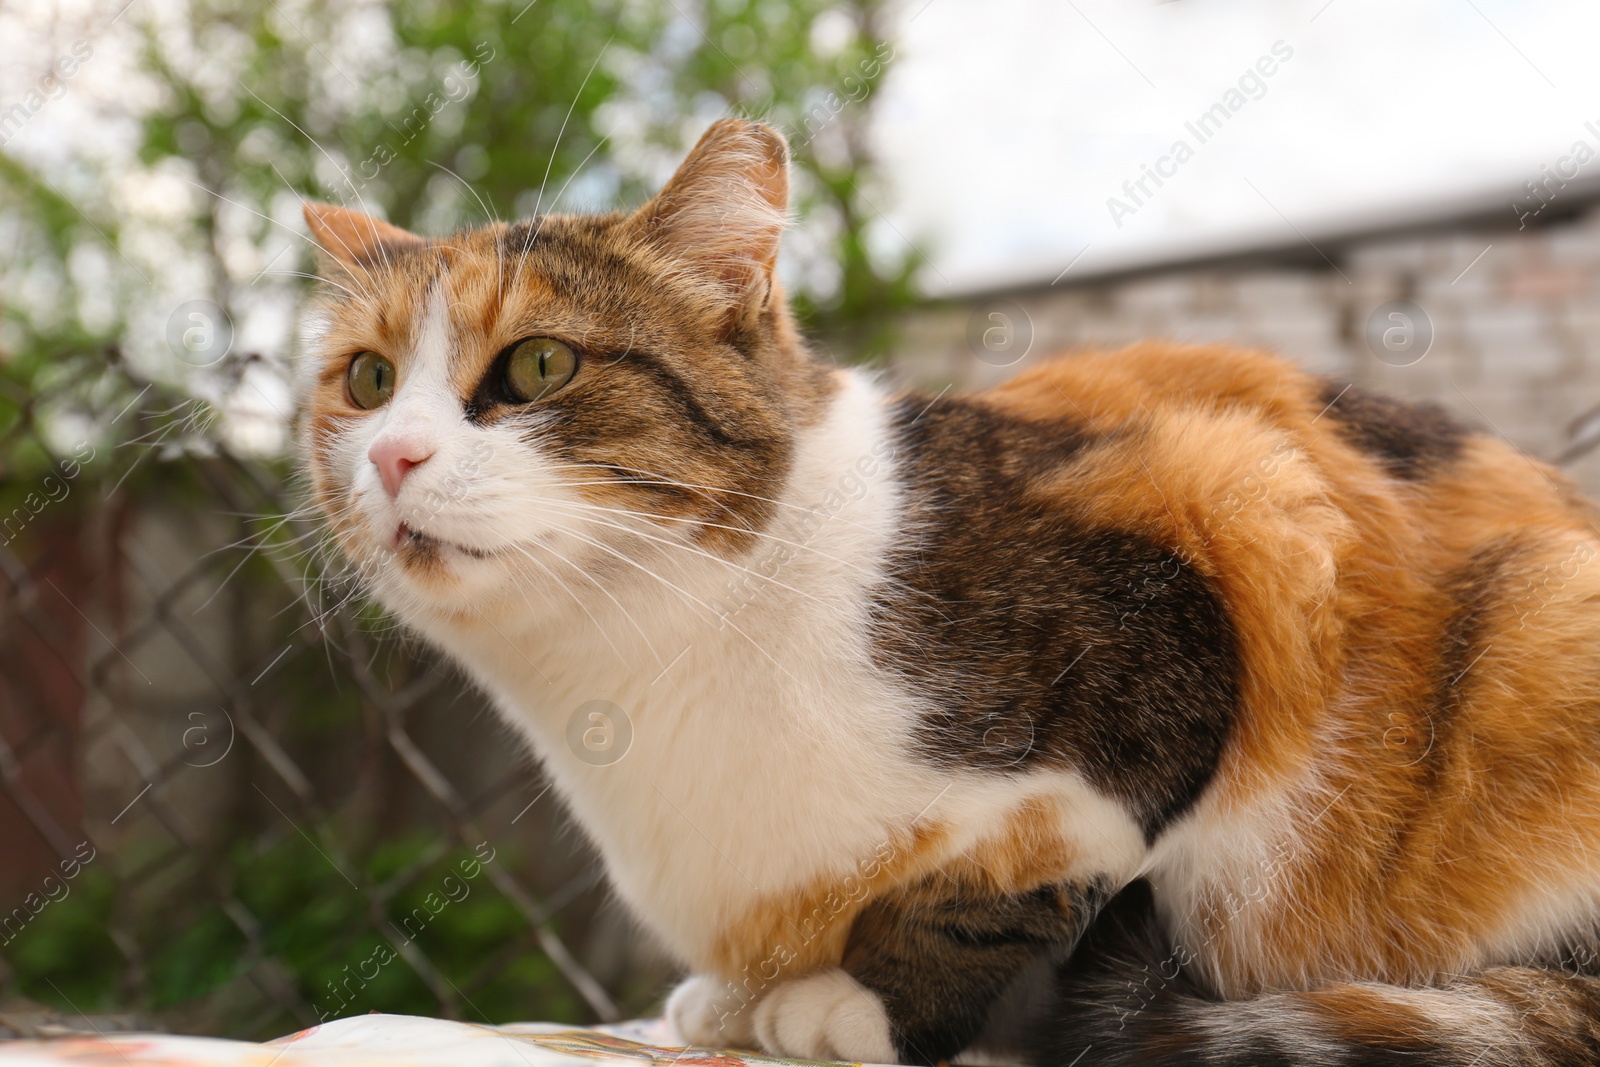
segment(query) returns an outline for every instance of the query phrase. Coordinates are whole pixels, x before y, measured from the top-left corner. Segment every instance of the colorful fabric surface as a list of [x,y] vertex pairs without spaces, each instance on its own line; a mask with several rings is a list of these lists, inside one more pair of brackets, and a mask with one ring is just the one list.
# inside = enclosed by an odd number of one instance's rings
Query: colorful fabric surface
[[337,1020],[265,1043],[192,1036],[124,1033],[0,1044],[0,1063],[8,1067],[372,1067],[592,1067],[597,1062],[653,1067],[837,1067],[746,1052],[689,1049],[672,1045],[665,1025],[656,1019],[591,1029],[532,1023],[491,1026],[399,1015],[374,1014]]

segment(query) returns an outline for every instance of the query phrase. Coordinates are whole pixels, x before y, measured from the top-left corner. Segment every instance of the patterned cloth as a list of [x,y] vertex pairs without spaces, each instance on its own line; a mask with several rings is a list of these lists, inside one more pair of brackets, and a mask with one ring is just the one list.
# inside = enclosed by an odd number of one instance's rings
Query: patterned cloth
[[665,1025],[657,1020],[578,1030],[550,1024],[479,1025],[399,1015],[372,1014],[333,1021],[266,1043],[159,1034],[116,1034],[0,1044],[0,1063],[7,1067],[216,1067],[592,1067],[597,1061],[634,1067],[834,1067],[838,1065],[765,1056],[753,1053],[687,1049],[671,1045]]

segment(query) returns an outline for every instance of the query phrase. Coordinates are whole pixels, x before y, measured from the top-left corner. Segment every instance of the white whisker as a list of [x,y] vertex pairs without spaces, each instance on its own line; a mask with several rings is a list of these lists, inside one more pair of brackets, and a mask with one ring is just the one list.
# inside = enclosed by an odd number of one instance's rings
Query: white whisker
[[574,531],[567,531],[570,536],[576,537],[642,571],[676,593],[687,601],[703,608],[715,618],[746,640],[783,674],[793,680],[793,675],[756,640],[713,607],[656,572],[598,540]]
[[[583,598],[579,597],[555,571],[527,549],[520,545],[511,546],[538,566],[547,574],[556,580],[594,625],[597,631],[616,655],[619,661],[626,662],[627,658],[611,637],[609,633],[589,609]],[[530,612],[533,607],[529,604]]]
[[743,565],[687,543],[647,533],[622,524],[592,517],[581,512],[596,510],[626,514],[618,509],[600,508],[585,504],[564,503],[556,505],[545,505],[557,513],[563,508],[576,508],[581,510],[578,514],[568,511],[568,516],[579,517],[584,521],[646,539],[668,547],[687,551],[733,570],[759,578],[794,594],[819,603],[824,603],[820,598]]
[[[583,78],[555,139],[545,173],[537,196],[533,217],[540,220],[544,192],[558,154],[561,141],[590,78],[611,43],[611,38],[605,43]],[[520,275],[533,242],[543,225],[542,220],[525,240],[516,273]]]

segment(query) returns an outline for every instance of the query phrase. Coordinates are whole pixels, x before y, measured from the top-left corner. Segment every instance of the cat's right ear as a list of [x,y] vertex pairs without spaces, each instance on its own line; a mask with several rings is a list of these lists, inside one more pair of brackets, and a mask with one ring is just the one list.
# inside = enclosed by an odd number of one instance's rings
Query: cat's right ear
[[371,265],[384,262],[394,253],[418,247],[425,243],[424,239],[372,216],[325,203],[307,202],[303,205],[304,217],[318,251],[319,272],[325,276],[337,275],[355,269],[365,269]]
[[636,213],[635,220],[650,241],[712,284],[711,289],[734,314],[760,308],[771,291],[781,234],[787,222],[789,153],[785,140],[775,128],[756,122],[725,118],[708,129],[664,189]]

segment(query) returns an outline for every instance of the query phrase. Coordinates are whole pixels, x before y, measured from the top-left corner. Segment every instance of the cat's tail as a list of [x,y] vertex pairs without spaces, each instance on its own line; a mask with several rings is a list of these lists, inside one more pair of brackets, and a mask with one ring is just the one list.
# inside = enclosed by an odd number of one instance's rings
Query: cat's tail
[[1210,999],[1185,980],[1170,948],[1159,939],[1151,919],[1126,910],[1097,925],[1061,976],[1060,1011],[1037,1041],[1035,1060],[1043,1067],[1564,1067],[1600,1066],[1600,977],[1529,967],[1495,967],[1423,989],[1371,983],[1336,984],[1315,991],[1273,993],[1235,1002]]

